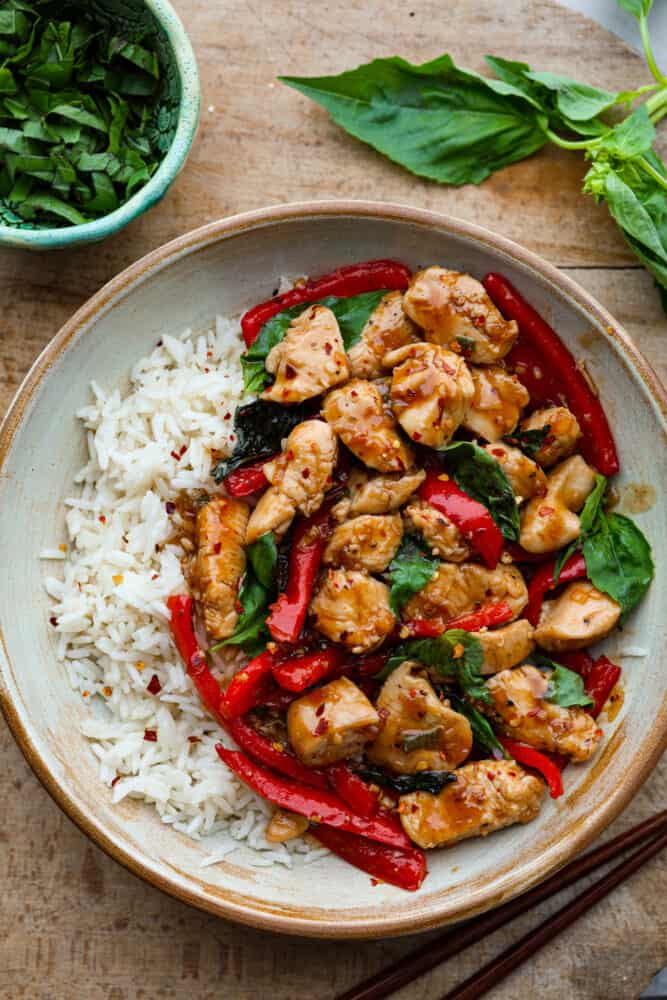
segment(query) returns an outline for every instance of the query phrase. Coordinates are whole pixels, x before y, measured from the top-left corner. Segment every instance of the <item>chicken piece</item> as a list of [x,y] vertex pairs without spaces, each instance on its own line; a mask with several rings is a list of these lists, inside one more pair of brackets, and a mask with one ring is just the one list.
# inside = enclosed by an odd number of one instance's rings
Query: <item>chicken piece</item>
[[533,626],[525,619],[520,619],[500,628],[474,633],[481,644],[484,652],[484,659],[480,672],[484,675],[493,674],[510,668],[522,662],[533,651],[535,644]]
[[399,811],[403,828],[412,841],[424,849],[451,845],[463,839],[478,836],[483,836],[516,823],[528,823],[538,815],[546,786],[542,780],[529,774],[513,761],[480,760],[466,765],[456,772],[456,782],[448,785],[437,795],[424,792],[416,792],[400,797]]
[[422,535],[434,554],[449,562],[463,562],[470,556],[470,549],[459,530],[447,517],[426,501],[417,498],[407,506],[404,513],[407,524],[412,527]]
[[313,419],[297,424],[288,437],[283,452],[276,458],[264,465],[264,473],[272,485],[262,496],[251,514],[246,533],[246,545],[251,544],[268,531],[272,530],[279,538],[287,530],[297,510],[306,516],[312,515],[322,504],[326,490],[331,486],[333,472],[337,459],[337,441],[331,429],[324,421]]
[[367,697],[352,681],[344,676],[313,690],[290,704],[287,715],[287,724],[289,741],[297,757],[308,766],[325,766],[355,755],[362,750],[377,735],[380,719],[379,714]]
[[381,720],[381,728],[374,742],[367,750],[368,760],[402,774],[412,774],[425,770],[453,770],[468,757],[472,747],[472,731],[467,718],[452,709],[446,701],[441,703],[419,663],[407,661],[393,671],[385,682],[376,700],[376,705]]
[[391,403],[394,414],[405,431],[415,442],[435,448],[446,445],[463,420],[467,408],[473,396],[473,379],[462,357],[437,345],[420,342],[402,347],[387,354],[383,362],[384,366],[393,368],[391,387]]
[[337,503],[333,510],[334,517],[341,522],[348,517],[363,514],[382,514],[398,510],[417,490],[427,475],[424,470],[404,475],[399,474],[370,476],[364,471],[354,470],[350,476],[348,487],[350,496]]
[[559,550],[580,536],[580,520],[578,514],[595,485],[595,472],[580,455],[575,455],[558,465],[547,477],[546,493],[542,496],[536,496],[527,503],[521,514],[520,545],[531,553],[544,553]]
[[197,552],[192,564],[191,574],[193,587],[200,601],[207,633],[212,639],[226,639],[233,633],[239,614],[236,608],[240,581],[245,571],[246,559],[243,547],[250,509],[247,504],[239,500],[222,497],[216,497],[198,509],[196,521],[196,539]]
[[567,408],[561,406],[535,411],[522,421],[521,428],[522,432],[539,431],[548,427],[548,433],[535,457],[536,461],[543,467],[547,468],[570,456],[575,450],[582,433],[579,424],[573,413]]
[[348,448],[366,465],[381,472],[405,472],[414,463],[411,450],[401,437],[392,415],[384,403],[380,390],[372,382],[356,379],[350,381],[343,387],[328,394],[323,404],[323,413],[330,426]]
[[529,402],[529,393],[514,375],[502,368],[493,366],[486,368],[472,368],[474,394],[466,412],[463,422],[464,428],[487,441],[493,443],[512,431],[520,420],[522,410]]
[[538,464],[527,456],[519,449],[500,442],[484,445],[485,450],[498,462],[507,477],[518,504],[535,496],[544,496],[546,492],[546,476]]
[[265,833],[265,838],[268,843],[283,843],[301,836],[309,828],[309,821],[306,817],[277,808],[268,824]]
[[407,315],[424,330],[428,341],[462,351],[467,360],[473,363],[491,364],[497,362],[509,352],[518,335],[518,327],[515,321],[506,321],[488,296],[482,284],[467,274],[433,266],[414,275],[403,300],[403,307]]
[[419,336],[416,327],[405,314],[402,303],[403,297],[401,291],[392,291],[383,297],[364,327],[359,340],[347,353],[352,377],[366,379],[379,378],[383,373],[382,360],[387,352],[418,340]]
[[297,403],[316,396],[348,380],[350,371],[342,339],[336,318],[332,311],[322,305],[311,305],[292,321],[283,339],[270,350],[265,362],[266,370],[276,376],[274,383],[262,393],[261,397],[284,405]]
[[511,607],[514,619],[518,617],[528,601],[528,593],[522,574],[515,566],[499,565],[494,571],[473,563],[458,565],[443,562],[429,583],[407,603],[403,611],[403,618],[407,620],[415,618],[447,621],[460,615],[477,609],[481,605],[506,601]]
[[389,604],[389,587],[362,571],[337,569],[328,572],[310,605],[310,613],[314,627],[333,642],[343,644],[355,654],[367,652],[378,647],[394,628],[396,621]]
[[621,616],[621,607],[614,599],[595,588],[590,582],[582,580],[574,582],[567,586],[558,598],[544,603],[535,633],[535,641],[546,650],[556,653],[585,648],[601,640],[613,631]]
[[371,573],[380,573],[385,570],[393,558],[400,544],[403,530],[402,520],[399,514],[391,515],[362,515],[340,524],[336,527],[323,555],[323,564],[358,570],[365,570]]
[[595,751],[601,738],[601,731],[592,717],[581,707],[564,708],[543,699],[548,692],[550,671],[543,672],[531,665],[526,665],[499,672],[488,680],[486,685],[493,699],[493,704],[478,702],[478,708],[491,718],[505,735],[544,751],[564,754],[576,761],[584,761],[590,758]]

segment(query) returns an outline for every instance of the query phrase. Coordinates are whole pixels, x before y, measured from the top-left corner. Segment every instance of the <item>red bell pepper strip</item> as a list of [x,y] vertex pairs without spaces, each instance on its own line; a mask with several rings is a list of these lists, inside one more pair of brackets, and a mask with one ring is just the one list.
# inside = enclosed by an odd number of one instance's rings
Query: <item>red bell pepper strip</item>
[[583,555],[578,552],[570,556],[563,566],[559,575],[557,584],[554,583],[554,575],[557,561],[553,559],[538,568],[534,574],[528,585],[528,603],[525,608],[523,615],[533,626],[537,626],[546,593],[557,585],[586,577],[587,573],[585,561]]
[[266,488],[269,484],[263,470],[264,465],[271,460],[268,458],[235,470],[223,480],[223,484],[228,494],[233,497],[243,497],[252,495]]
[[220,720],[221,688],[208,666],[205,654],[201,649],[195,635],[192,617],[193,605],[193,597],[186,595],[172,595],[166,600],[170,615],[171,631],[178,650],[205,706],[216,719]]
[[280,662],[273,666],[273,676],[281,687],[293,692],[301,692],[312,686],[325,677],[335,672],[343,663],[347,657],[343,649],[331,647],[326,649]]
[[394,847],[409,848],[411,843],[398,821],[390,814],[379,814],[373,817],[358,816],[334,793],[296,783],[292,780],[287,780],[264,767],[251,761],[245,754],[226,749],[220,744],[216,744],[216,750],[222,761],[259,795],[278,806],[306,817],[312,821],[335,827]]
[[619,681],[621,674],[621,668],[613,663],[605,656],[600,656],[593,664],[588,675],[585,679],[584,684],[585,692],[593,699],[594,704],[590,709],[590,714],[596,719],[603,709],[613,689]]
[[548,370],[540,356],[520,332],[519,336],[514,346],[505,359],[507,365],[515,374],[521,383],[529,391],[531,407],[537,407],[562,406],[567,404],[564,388],[552,372]]
[[586,650],[577,650],[558,654],[558,662],[568,668],[579,674],[585,680],[586,680],[593,666],[594,660]]
[[381,881],[386,882],[408,891],[416,891],[421,885],[427,873],[425,854],[417,848],[401,849],[375,843],[358,836],[325,826],[319,826],[309,830],[323,845],[347,862]]
[[407,288],[411,277],[410,269],[393,260],[376,260],[345,266],[319,278],[309,280],[286,292],[256,306],[246,312],[242,318],[241,323],[244,340],[247,348],[254,342],[264,324],[276,314],[293,306],[318,300],[327,296],[348,297],[366,292],[384,289],[391,290]]
[[495,568],[500,558],[504,543],[502,534],[487,508],[460,489],[452,478],[430,470],[419,489],[419,496],[445,515],[461,532],[463,536],[481,556],[488,568]]
[[542,367],[560,382],[567,404],[576,417],[582,430],[581,450],[586,460],[607,477],[619,472],[619,461],[613,437],[601,403],[585,379],[575,358],[546,321],[526,302],[509,282],[498,274],[490,273],[484,279],[483,284],[490,297],[506,318],[516,320],[522,335],[542,360]]
[[235,674],[221,699],[220,709],[225,719],[233,719],[242,716],[262,702],[263,696],[268,693],[267,686],[272,681],[272,668],[275,662],[273,654],[266,650],[248,663]]
[[459,629],[470,632],[476,632],[486,628],[492,628],[503,624],[511,620],[514,614],[508,603],[504,601],[481,606],[478,610],[457,617],[445,622],[440,622],[435,620],[413,619],[404,622],[400,627],[400,637],[404,638],[403,631],[407,628],[410,638],[427,638],[436,637],[451,629]]
[[268,739],[241,718],[227,721],[225,727],[240,748],[256,761],[269,767],[278,772],[305,784],[324,789],[330,788],[326,774],[320,770],[308,767],[300,762],[297,758],[283,750],[279,744]]
[[516,762],[538,771],[547,781],[551,797],[555,799],[563,794],[563,788],[561,772],[557,763],[545,754],[524,743],[500,736],[499,740],[505,749]]
[[505,549],[515,562],[522,563],[543,563],[548,560],[549,556],[542,553],[531,553],[524,549],[517,543],[505,541]]
[[272,708],[281,711],[286,711],[291,703],[299,697],[298,693],[288,691],[281,688],[274,684],[272,688],[262,697],[261,707]]
[[353,811],[359,815],[369,817],[375,815],[379,808],[378,797],[373,791],[347,764],[342,762],[330,765],[327,769],[327,773],[331,786],[344,802],[348,804]]
[[296,523],[290,552],[287,590],[282,593],[271,607],[271,611],[266,623],[273,639],[278,642],[296,642],[304,624],[313,589],[326,541],[325,527],[329,519],[329,506],[318,511],[313,517],[302,519]]

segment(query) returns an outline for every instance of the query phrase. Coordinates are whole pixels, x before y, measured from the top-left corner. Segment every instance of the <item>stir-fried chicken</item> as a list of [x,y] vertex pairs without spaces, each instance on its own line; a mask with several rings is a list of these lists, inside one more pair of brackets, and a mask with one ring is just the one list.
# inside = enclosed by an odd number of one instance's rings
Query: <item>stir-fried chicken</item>
[[249,505],[239,500],[217,497],[199,508],[196,521],[196,538],[197,552],[191,567],[191,583],[198,594],[208,635],[214,639],[227,639],[233,632],[239,617],[237,606],[239,584],[245,570],[246,559],[244,548],[245,536],[249,513]]
[[329,389],[346,381],[351,375],[336,317],[332,311],[322,305],[312,305],[292,321],[282,341],[272,348],[265,361],[266,370],[276,376],[275,381],[263,394],[263,398],[283,404],[292,404],[314,397]]
[[393,291],[384,296],[377,308],[373,311],[362,332],[359,341],[348,350],[348,358],[352,377],[366,379],[375,379],[383,374],[382,360],[387,352],[419,339],[418,332],[411,320],[405,314],[402,303],[403,297],[401,291]]
[[308,420],[296,426],[288,437],[284,450],[279,456],[264,465],[264,473],[272,485],[262,496],[252,513],[247,527],[246,544],[251,544],[268,531],[272,531],[279,537],[286,531],[297,510],[307,516],[312,515],[322,504],[325,493],[331,485],[333,471],[337,458],[337,441],[329,425],[320,420]]
[[499,441],[492,444],[487,444],[484,449],[498,462],[505,473],[518,504],[535,496],[543,496],[546,492],[546,476],[538,464],[527,456],[519,449]]
[[456,782],[446,786],[437,796],[422,792],[415,792],[401,797],[399,808],[403,829],[417,845],[425,849],[451,845],[465,838],[483,836],[513,824],[530,822],[538,814],[545,789],[544,782],[526,772],[513,761],[482,760],[465,765],[456,772]]
[[459,530],[448,518],[429,503],[420,499],[415,499],[405,509],[405,515],[406,523],[422,535],[434,554],[438,555],[443,560],[451,562],[462,562],[470,556],[470,549]]
[[460,765],[468,756],[472,747],[472,732],[468,720],[439,699],[419,663],[408,661],[393,671],[385,682],[376,700],[381,722],[380,732],[367,753],[369,760],[403,774],[410,774],[425,770],[450,770]]
[[472,368],[474,393],[466,411],[463,426],[476,435],[491,443],[498,441],[513,430],[519,421],[523,409],[528,403],[530,398],[528,392],[515,376],[500,367],[493,366],[486,368]]
[[500,672],[521,663],[534,649],[535,643],[533,626],[525,619],[520,619],[500,628],[474,633],[475,637],[481,643],[484,654],[484,659],[480,672],[485,675]]
[[436,448],[446,445],[460,425],[473,394],[473,381],[469,370],[462,357],[435,344],[421,342],[400,348],[387,354],[383,365],[392,368],[391,403],[393,411],[404,430],[416,443]]
[[377,648],[392,631],[397,622],[389,606],[389,589],[385,584],[361,571],[337,569],[328,572],[310,604],[311,619],[315,628],[332,641],[343,644],[354,653],[362,653]]
[[518,327],[515,321],[506,321],[492,302],[481,284],[469,275],[434,266],[414,275],[403,301],[404,310],[415,323],[424,329],[427,340],[447,347],[457,346],[471,363],[491,364],[503,358],[511,348],[518,335]]
[[564,708],[544,699],[548,695],[550,671],[541,672],[530,664],[497,673],[487,681],[487,687],[493,699],[493,705],[479,701],[478,707],[491,717],[505,735],[527,743],[541,750],[564,754],[576,761],[585,761],[595,752],[602,734],[594,719],[581,707]]
[[545,649],[555,653],[579,649],[590,646],[608,636],[620,620],[621,607],[614,599],[598,590],[587,580],[572,582],[557,599],[545,602],[535,634],[536,642]]
[[443,562],[429,583],[407,603],[403,611],[404,619],[422,618],[446,621],[476,609],[481,605],[506,601],[510,606],[515,618],[519,616],[528,601],[527,589],[522,575],[516,567],[499,565],[494,571],[473,563],[458,565]]
[[405,472],[413,464],[412,450],[402,438],[393,417],[387,407],[377,386],[371,382],[356,379],[328,394],[324,401],[323,412],[327,422],[348,448],[366,465],[381,472]]
[[400,514],[391,515],[361,515],[337,525],[323,555],[323,563],[350,569],[365,570],[371,573],[380,573],[385,570],[393,558],[400,544],[403,530]]
[[299,759],[308,766],[321,766],[331,764],[356,754],[376,736],[380,719],[379,714],[363,692],[348,678],[342,677],[304,695],[290,704],[287,716],[288,733],[291,746]]
[[567,408],[560,406],[535,411],[521,422],[521,430],[525,432],[537,432],[549,428],[541,446],[535,456],[537,462],[544,467],[549,467],[570,456],[574,451],[582,433],[575,415]]
[[556,551],[579,537],[581,529],[578,514],[595,485],[595,472],[580,455],[575,455],[558,465],[547,477],[546,491],[543,496],[536,496],[524,507],[521,518],[520,545],[530,553],[542,553]]
[[348,487],[349,496],[338,503],[333,512],[336,520],[343,520],[347,517],[363,514],[380,514],[392,512],[401,508],[417,490],[425,478],[425,471],[421,470],[403,475],[398,474],[370,476],[366,471],[356,470],[350,475]]

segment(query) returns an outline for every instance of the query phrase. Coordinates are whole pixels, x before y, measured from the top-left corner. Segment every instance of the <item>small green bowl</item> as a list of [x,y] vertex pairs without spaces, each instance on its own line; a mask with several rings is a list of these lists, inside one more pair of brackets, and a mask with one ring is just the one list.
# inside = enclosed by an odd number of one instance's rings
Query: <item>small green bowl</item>
[[150,20],[151,27],[158,26],[157,43],[161,66],[165,74],[165,85],[162,95],[161,115],[165,117],[165,131],[174,131],[169,149],[152,178],[124,204],[108,215],[84,224],[53,228],[12,227],[0,225],[0,245],[35,250],[54,250],[102,240],[120,230],[161,200],[184,165],[193,142],[199,121],[200,87],[197,65],[191,42],[179,18],[168,0],[122,0],[96,0],[96,16],[119,20],[121,6],[123,18],[135,20],[135,26],[140,27]]

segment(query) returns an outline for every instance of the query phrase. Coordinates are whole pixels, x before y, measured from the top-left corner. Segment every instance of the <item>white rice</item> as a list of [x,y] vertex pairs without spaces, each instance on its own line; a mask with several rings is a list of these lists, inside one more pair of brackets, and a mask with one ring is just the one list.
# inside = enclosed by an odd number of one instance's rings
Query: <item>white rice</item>
[[[170,639],[166,598],[186,588],[180,561],[185,553],[178,540],[168,542],[181,522],[178,513],[167,514],[166,503],[183,490],[211,489],[212,450],[227,451],[233,447],[233,412],[244,394],[239,356],[242,349],[239,322],[217,317],[215,329],[197,336],[187,330],[179,340],[166,335],[151,354],[134,365],[127,393],[92,384],[93,402],[78,413],[87,434],[88,461],[75,480],[80,489],[65,501],[68,544],[42,551],[43,560],[64,560],[61,575],[45,578],[57,640],[57,653],[71,684],[92,707],[82,729],[99,763],[99,774],[116,803],[129,796],[152,804],[163,822],[196,839],[206,837],[211,846],[205,865],[219,862],[242,841],[254,850],[252,864],[291,864],[293,854],[304,854],[310,862],[325,853],[301,839],[282,846],[267,843],[263,834],[271,809],[219,762],[214,743],[229,741],[205,713]],[[162,689],[156,697],[145,690],[155,674]],[[156,741],[145,740],[146,730],[156,733]]]

